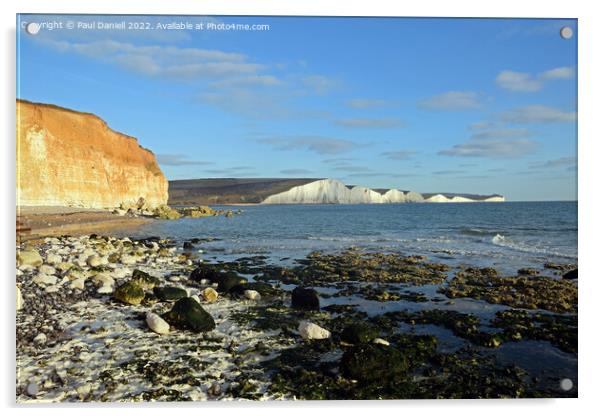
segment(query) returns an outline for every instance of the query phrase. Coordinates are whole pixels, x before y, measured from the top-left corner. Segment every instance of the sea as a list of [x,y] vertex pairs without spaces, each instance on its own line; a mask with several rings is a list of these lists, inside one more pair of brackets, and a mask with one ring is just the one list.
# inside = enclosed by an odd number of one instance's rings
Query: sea
[[223,216],[197,219],[187,218],[175,221],[155,221],[138,229],[135,234],[139,237],[158,236],[182,242],[195,238],[214,238],[202,244],[203,250],[208,256],[222,260],[251,255],[265,255],[272,261],[281,262],[302,258],[314,250],[337,251],[353,246],[370,250],[425,255],[432,259],[452,265],[465,264],[482,267],[491,266],[505,273],[515,273],[519,268],[528,267],[540,268],[547,262],[576,263],[578,255],[577,242],[577,202],[535,202],[410,204],[312,205],[274,205],[212,206],[219,209],[242,210],[242,214],[229,218]]

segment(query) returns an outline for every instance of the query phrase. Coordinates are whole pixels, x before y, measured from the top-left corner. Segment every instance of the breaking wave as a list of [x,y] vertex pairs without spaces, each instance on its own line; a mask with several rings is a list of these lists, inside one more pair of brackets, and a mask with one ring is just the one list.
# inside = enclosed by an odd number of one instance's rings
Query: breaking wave
[[491,240],[492,243],[497,246],[506,248],[517,251],[534,254],[550,256],[554,256],[568,258],[576,258],[576,256],[569,254],[556,251],[548,248],[538,247],[534,245],[515,241],[507,238],[503,235],[497,233]]

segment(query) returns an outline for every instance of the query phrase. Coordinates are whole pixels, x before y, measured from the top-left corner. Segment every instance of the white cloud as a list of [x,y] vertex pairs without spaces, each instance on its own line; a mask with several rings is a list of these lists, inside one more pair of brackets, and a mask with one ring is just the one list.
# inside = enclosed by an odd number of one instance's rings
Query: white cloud
[[543,72],[537,75],[533,75],[525,72],[518,72],[510,70],[504,70],[500,72],[496,78],[496,83],[501,87],[510,91],[525,92],[533,92],[542,89],[546,81],[565,79],[571,79],[574,75],[574,70],[569,67],[558,67]]
[[284,85],[284,82],[276,77],[271,75],[252,75],[250,76],[226,79],[214,82],[210,85],[213,87],[220,88],[227,87],[250,86],[262,86],[267,87]]
[[396,118],[350,118],[344,119],[335,120],[335,124],[343,127],[352,128],[394,128],[403,127],[403,122]]
[[263,138],[258,140],[259,143],[271,145],[276,150],[286,151],[301,150],[305,150],[320,154],[338,154],[352,150],[362,146],[355,142],[349,140],[324,137],[320,136],[295,136],[283,138],[275,137]]
[[181,154],[157,154],[157,161],[160,165],[171,166],[191,166],[208,165],[214,162],[201,161],[197,160],[191,160],[187,155]]
[[440,155],[464,157],[506,158],[513,158],[522,156],[536,150],[537,142],[527,138],[532,135],[528,129],[496,129],[477,133],[472,135],[466,142],[452,146],[452,148],[439,151]]
[[385,100],[379,99],[363,99],[357,98],[359,99],[351,99],[346,102],[347,106],[357,109],[365,109],[381,107],[385,106],[389,103]]
[[497,84],[501,87],[512,91],[531,92],[540,90],[542,88],[543,84],[541,80],[535,79],[528,73],[518,72],[507,70],[503,70],[498,75],[496,79]]
[[569,67],[560,67],[556,68],[543,72],[540,76],[540,78],[545,79],[569,79],[574,76],[574,72],[573,68]]
[[450,91],[424,100],[419,102],[419,106],[426,109],[443,110],[461,110],[479,108],[481,105],[479,101],[479,96],[476,92],[468,91]]
[[320,94],[324,94],[329,92],[335,88],[339,85],[339,81],[322,75],[310,75],[302,78],[301,79],[302,84],[306,87],[311,89],[315,93]]
[[381,156],[383,156],[389,159],[396,160],[407,160],[411,158],[416,152],[415,151],[407,150],[402,150],[398,151],[389,151],[381,153]]
[[506,111],[501,114],[500,117],[503,121],[511,123],[545,123],[568,122],[574,122],[576,119],[576,112],[570,111],[564,111],[551,107],[540,105],[530,105]]

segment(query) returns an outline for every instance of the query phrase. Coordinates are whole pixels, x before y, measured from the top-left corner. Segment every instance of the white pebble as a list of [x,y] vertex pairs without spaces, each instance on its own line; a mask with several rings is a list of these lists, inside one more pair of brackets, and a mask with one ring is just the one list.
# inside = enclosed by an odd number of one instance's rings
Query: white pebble
[[169,324],[158,315],[151,312],[146,314],[146,321],[148,325],[151,330],[158,334],[168,334],[170,329]]
[[389,342],[381,338],[375,338],[371,341],[375,344],[378,344],[388,346],[391,344]]
[[26,391],[28,395],[34,397],[38,395],[39,393],[39,388],[36,382],[30,382],[27,386]]
[[331,336],[331,332],[313,323],[306,321],[302,321],[299,326],[298,330],[301,336],[305,339],[326,339]]
[[22,309],[23,305],[23,298],[19,286],[16,286],[16,310],[18,311]]
[[47,340],[47,336],[43,333],[39,333],[33,340],[35,344],[45,344]]
[[250,300],[260,300],[261,298],[261,297],[260,293],[254,290],[245,290],[244,293],[245,297]]

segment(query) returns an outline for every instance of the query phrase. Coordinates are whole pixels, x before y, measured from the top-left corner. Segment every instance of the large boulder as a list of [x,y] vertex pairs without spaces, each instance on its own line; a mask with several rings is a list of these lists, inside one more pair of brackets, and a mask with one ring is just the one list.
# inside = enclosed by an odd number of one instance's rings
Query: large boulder
[[173,326],[180,329],[189,330],[196,332],[205,332],[215,329],[215,322],[211,315],[194,299],[188,297],[177,300],[170,311],[162,315],[163,319]]
[[296,287],[292,293],[292,306],[295,308],[305,310],[319,310],[320,308],[318,292],[311,288]]
[[408,367],[408,363],[404,355],[394,347],[371,343],[366,344],[360,344],[346,350],[341,359],[340,368],[344,376],[350,379],[356,380],[362,383],[376,382],[383,383],[393,381],[406,374]]
[[158,278],[138,269],[135,269],[132,274],[132,278],[131,281],[139,286],[144,290],[150,290],[161,283],[161,280]]
[[157,207],[154,211],[154,215],[158,217],[160,219],[175,220],[181,218],[181,214],[176,210],[166,205],[164,205]]
[[124,303],[134,305],[138,305],[141,303],[145,296],[144,290],[134,282],[129,281],[116,288],[113,294],[114,298]]
[[348,343],[353,344],[358,344],[372,341],[379,336],[379,332],[378,328],[366,323],[362,322],[358,322],[349,325],[344,328],[341,334],[341,340]]
[[169,302],[172,301],[176,301],[187,296],[188,295],[186,290],[182,288],[176,287],[168,286],[166,287],[155,287],[153,290],[154,295],[160,300]]

